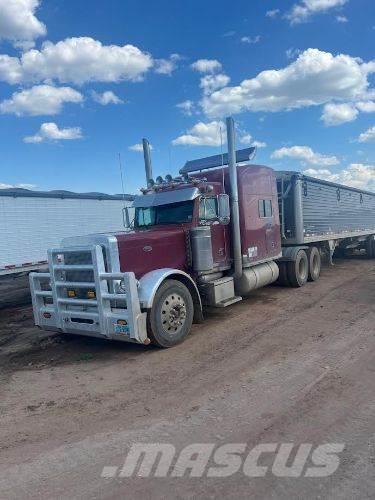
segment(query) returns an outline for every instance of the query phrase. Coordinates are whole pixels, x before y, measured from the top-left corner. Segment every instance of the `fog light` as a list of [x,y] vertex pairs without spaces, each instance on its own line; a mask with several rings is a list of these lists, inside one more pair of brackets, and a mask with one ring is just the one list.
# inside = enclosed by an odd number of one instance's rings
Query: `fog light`
[[87,297],[91,299],[95,298],[96,296],[96,292],[91,290],[90,289],[87,293]]

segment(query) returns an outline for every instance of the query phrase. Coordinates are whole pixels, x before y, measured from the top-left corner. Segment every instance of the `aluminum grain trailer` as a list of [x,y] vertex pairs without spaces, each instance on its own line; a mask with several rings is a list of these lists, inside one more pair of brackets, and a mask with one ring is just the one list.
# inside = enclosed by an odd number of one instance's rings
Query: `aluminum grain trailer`
[[310,260],[307,267],[311,270],[309,278],[313,280],[320,264],[320,255],[324,252],[328,254],[331,262],[334,254],[344,254],[351,249],[365,249],[370,258],[375,258],[375,193],[303,175],[299,172],[279,171],[276,175],[278,192],[281,235],[283,254],[280,269],[283,282],[290,282],[290,269],[294,266],[301,266],[301,273],[305,272],[305,262],[298,258],[299,251],[304,250]]
[[110,195],[99,193],[75,193],[67,191],[55,191],[45,192],[22,189],[0,189],[0,275],[11,274],[46,267],[46,254],[49,247],[59,245],[63,238],[90,233],[106,232],[123,229],[123,208],[130,205],[133,199],[132,195]]

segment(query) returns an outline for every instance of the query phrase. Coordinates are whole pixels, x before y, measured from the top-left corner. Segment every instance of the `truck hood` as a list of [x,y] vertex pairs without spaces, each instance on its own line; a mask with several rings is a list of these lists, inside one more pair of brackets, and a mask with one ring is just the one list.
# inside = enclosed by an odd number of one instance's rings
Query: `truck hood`
[[122,272],[133,271],[138,279],[148,272],[153,270],[167,267],[187,271],[187,259],[186,240],[189,227],[182,225],[164,225],[157,227],[153,227],[149,229],[118,233],[115,234],[118,244],[120,263],[120,268]]

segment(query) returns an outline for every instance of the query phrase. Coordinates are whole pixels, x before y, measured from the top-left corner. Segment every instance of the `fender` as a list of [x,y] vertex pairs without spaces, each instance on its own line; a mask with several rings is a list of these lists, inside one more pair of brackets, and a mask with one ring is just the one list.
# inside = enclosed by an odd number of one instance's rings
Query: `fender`
[[180,281],[185,284],[191,293],[194,305],[194,322],[203,322],[203,312],[201,298],[196,284],[193,280],[190,275],[180,270],[171,268],[164,268],[152,271],[144,275],[139,281],[138,293],[142,309],[151,309],[153,304],[156,293],[160,285],[168,278],[173,278]]
[[308,246],[295,246],[291,247],[283,247],[282,250],[282,257],[277,260],[282,261],[290,261],[294,262],[296,260],[298,252],[301,250],[306,250],[310,247]]

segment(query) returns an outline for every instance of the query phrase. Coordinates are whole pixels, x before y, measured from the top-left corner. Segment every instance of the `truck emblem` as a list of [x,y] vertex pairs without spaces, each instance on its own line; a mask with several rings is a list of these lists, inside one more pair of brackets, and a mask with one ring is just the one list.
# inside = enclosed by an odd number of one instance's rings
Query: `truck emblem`
[[148,252],[152,251],[152,246],[144,246],[143,249],[143,251]]

